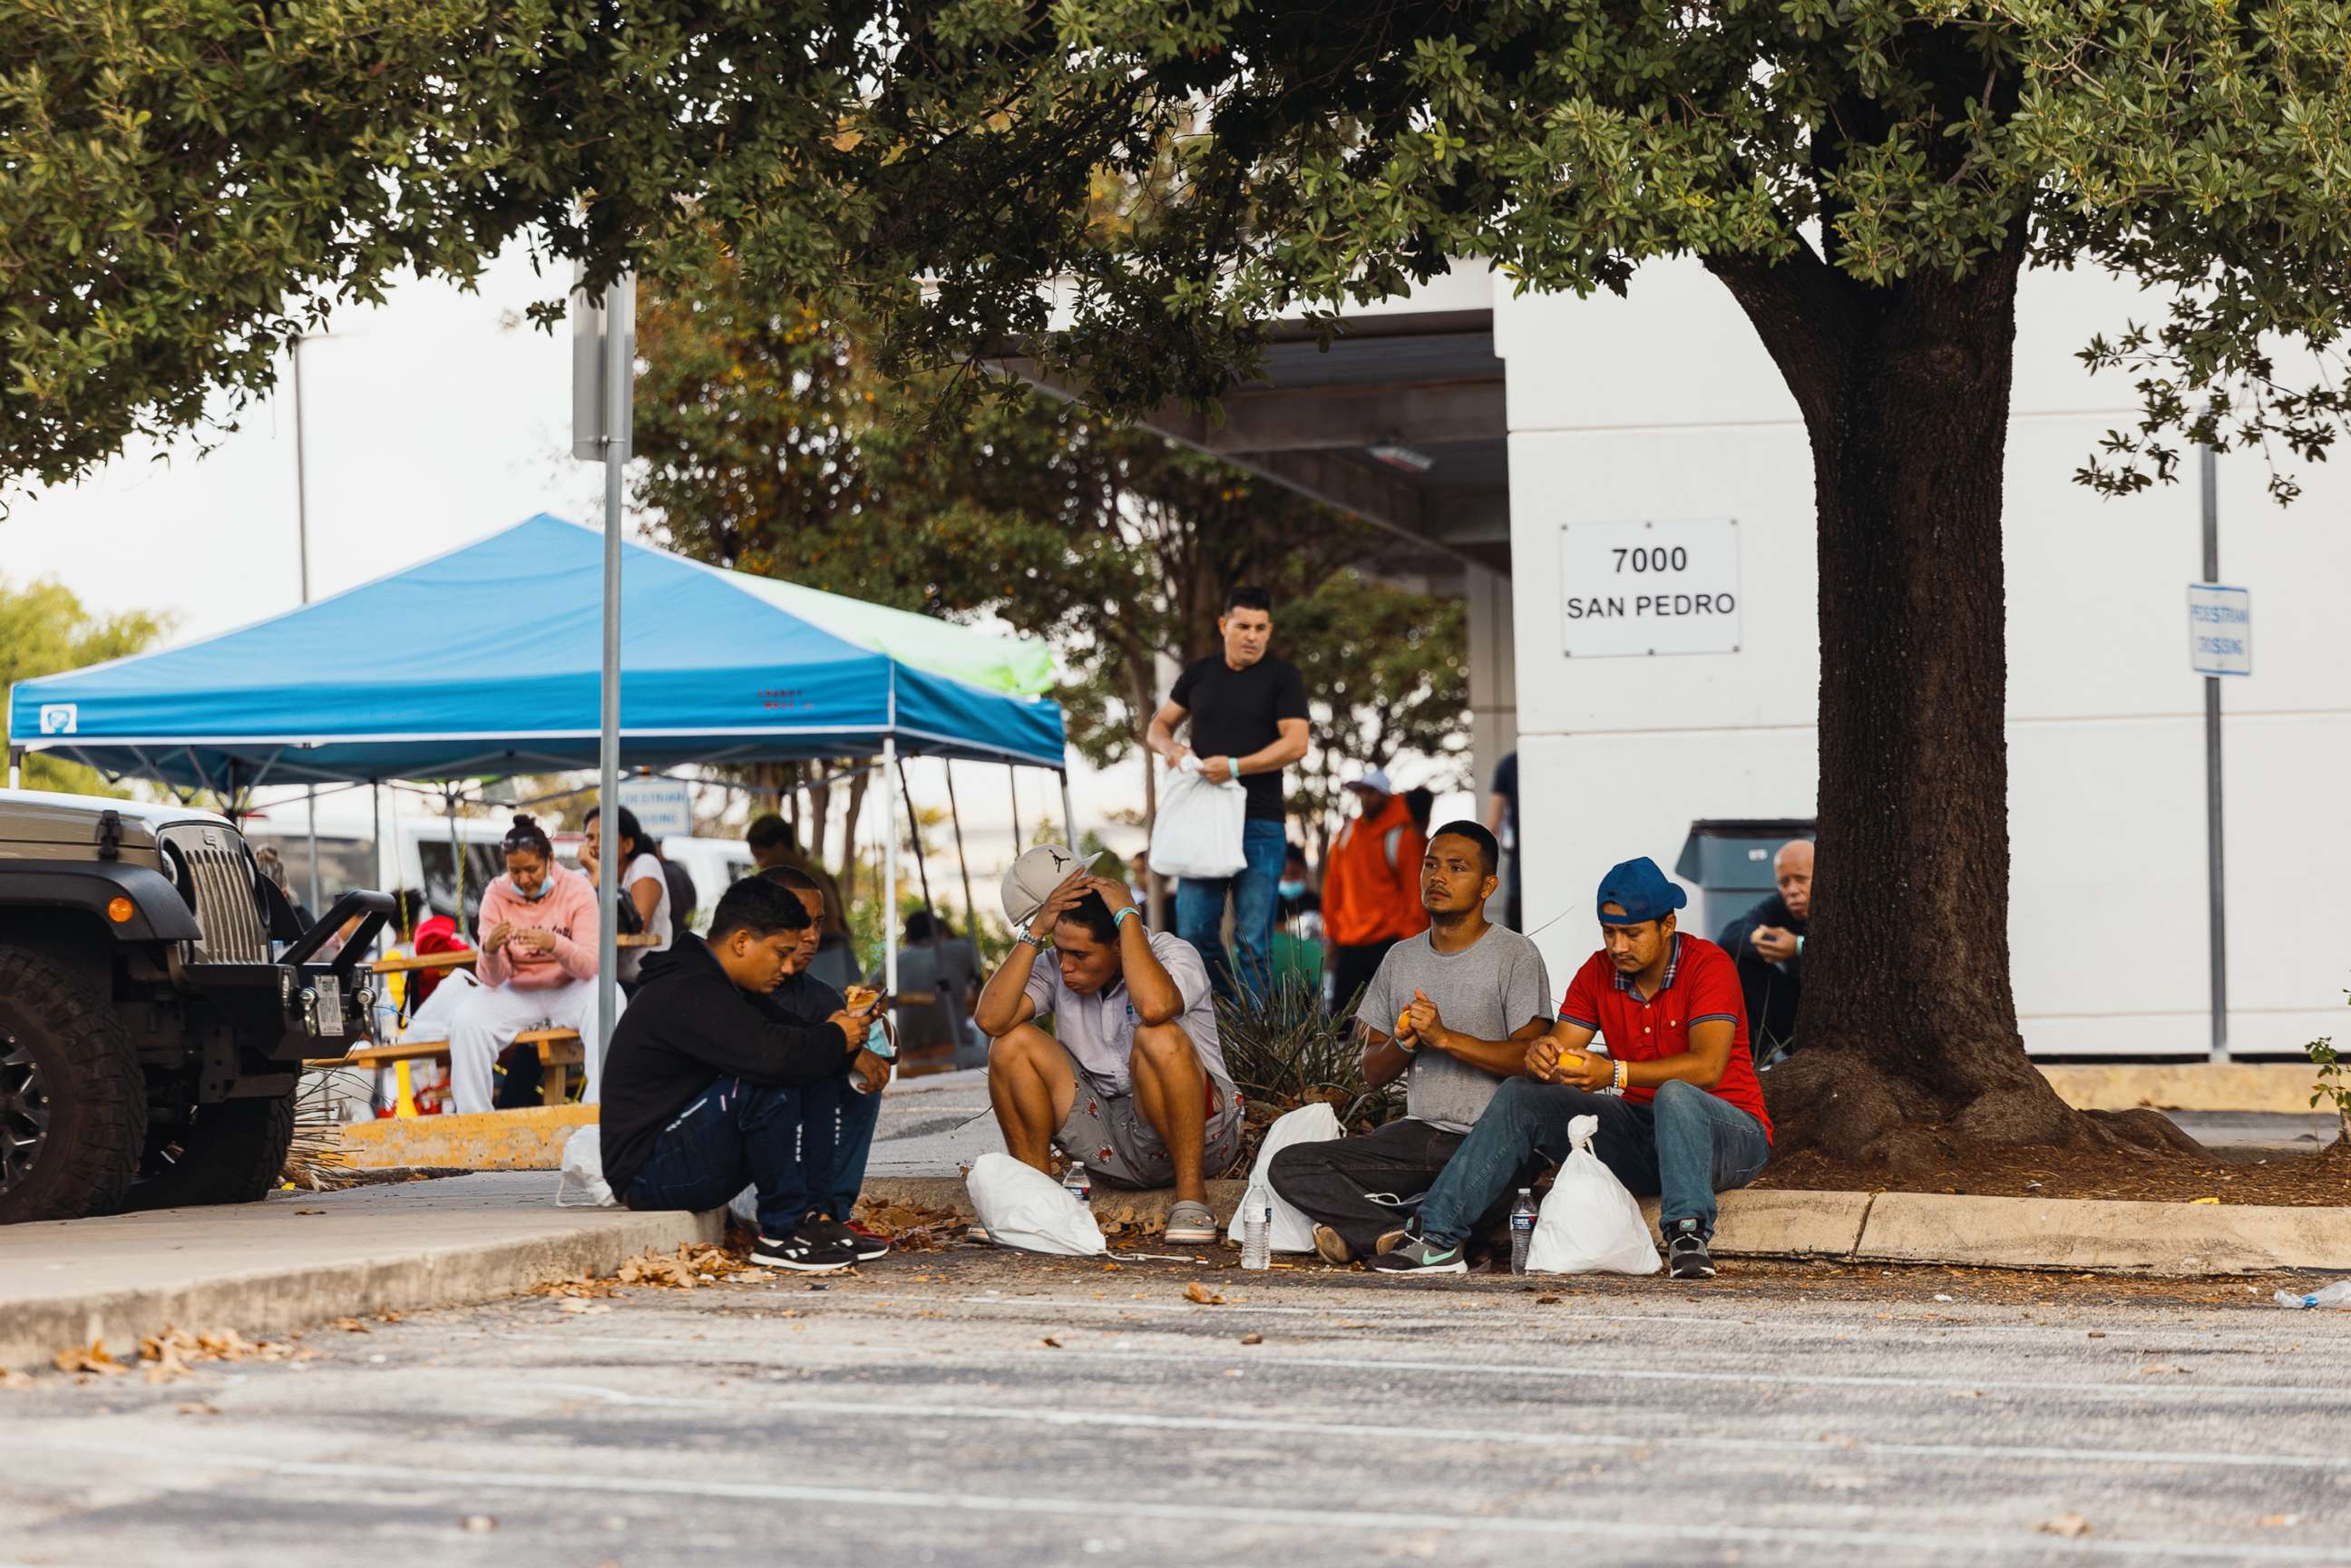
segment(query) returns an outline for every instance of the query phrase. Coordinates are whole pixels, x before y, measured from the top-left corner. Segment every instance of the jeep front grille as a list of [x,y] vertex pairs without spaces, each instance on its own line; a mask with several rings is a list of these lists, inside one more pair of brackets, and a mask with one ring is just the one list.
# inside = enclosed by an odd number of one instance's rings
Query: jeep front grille
[[162,838],[169,850],[177,852],[189,874],[189,894],[202,931],[200,938],[188,946],[190,963],[267,963],[270,958],[268,940],[256,895],[253,869],[237,837],[223,829],[191,826],[167,829]]

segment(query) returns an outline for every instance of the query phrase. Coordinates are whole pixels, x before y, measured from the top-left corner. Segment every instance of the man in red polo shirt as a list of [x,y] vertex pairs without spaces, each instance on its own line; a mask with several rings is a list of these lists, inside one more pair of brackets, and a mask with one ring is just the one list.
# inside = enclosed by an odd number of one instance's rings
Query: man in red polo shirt
[[[1529,1048],[1525,1077],[1507,1080],[1427,1194],[1404,1242],[1372,1261],[1374,1270],[1391,1273],[1466,1273],[1465,1244],[1478,1218],[1500,1197],[1533,1156],[1555,1165],[1570,1152],[1569,1123],[1579,1114],[1599,1117],[1593,1152],[1636,1196],[1658,1196],[1672,1275],[1681,1279],[1710,1279],[1716,1271],[1708,1249],[1717,1216],[1716,1194],[1750,1183],[1769,1158],[1771,1126],[1750,1057],[1741,989],[1734,960],[1717,945],[1676,931],[1676,915],[1687,895],[1646,857],[1620,863],[1603,879],[1596,900],[1604,946],[1576,972],[1552,1030]],[[1604,1037],[1609,1055],[1583,1050],[1596,1035]]]

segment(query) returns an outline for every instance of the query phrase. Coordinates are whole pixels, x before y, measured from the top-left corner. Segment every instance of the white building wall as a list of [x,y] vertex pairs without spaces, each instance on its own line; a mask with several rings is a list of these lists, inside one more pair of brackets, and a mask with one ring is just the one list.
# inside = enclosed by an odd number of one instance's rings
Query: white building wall
[[[1517,659],[1530,926],[1560,974],[1592,947],[1591,891],[1609,863],[1645,852],[1670,870],[1692,820],[1814,814],[1818,660],[1812,467],[1793,402],[1729,296],[1693,264],[1644,267],[1628,299],[1497,296],[1496,342],[1508,362]],[[2104,501],[2071,479],[2101,432],[2129,415],[2126,382],[2088,377],[2073,357],[2091,333],[2153,314],[2152,302],[2113,278],[2034,274],[2023,287],[2007,486],[2012,957],[2022,1032],[2034,1053],[2201,1053],[2208,1040],[2201,681],[2188,667],[2183,590],[2201,570],[2196,481],[2125,501]],[[2261,459],[2234,454],[2220,460],[2220,577],[2253,590],[2255,674],[2224,684],[2231,1038],[2238,1053],[2295,1051],[2317,1033],[2351,1034],[2344,993],[2351,979],[2351,473],[2343,463],[2304,469],[2304,498],[2283,512],[2266,498]],[[1726,517],[1740,524],[1741,647],[1737,653],[1606,659],[1565,657],[1558,557],[1561,524]]]

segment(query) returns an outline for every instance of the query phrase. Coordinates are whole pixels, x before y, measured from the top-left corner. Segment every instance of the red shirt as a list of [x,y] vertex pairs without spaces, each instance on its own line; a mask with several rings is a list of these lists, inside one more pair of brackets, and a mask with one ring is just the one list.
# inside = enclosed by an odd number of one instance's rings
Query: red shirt
[[[1597,1030],[1614,1057],[1628,1061],[1658,1060],[1688,1052],[1690,1027],[1712,1019],[1729,1019],[1735,1027],[1729,1063],[1711,1092],[1758,1119],[1769,1142],[1773,1134],[1752,1061],[1742,992],[1734,961],[1720,946],[1701,938],[1677,933],[1656,995],[1644,1002],[1604,951],[1593,954],[1577,972],[1560,1005],[1560,1019]],[[1630,1103],[1649,1103],[1656,1097],[1654,1087],[1628,1087],[1624,1097]]]

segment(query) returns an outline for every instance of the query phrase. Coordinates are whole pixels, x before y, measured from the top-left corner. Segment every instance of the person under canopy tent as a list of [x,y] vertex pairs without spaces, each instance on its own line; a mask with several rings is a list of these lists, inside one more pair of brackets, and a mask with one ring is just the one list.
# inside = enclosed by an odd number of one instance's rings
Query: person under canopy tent
[[[36,750],[108,773],[243,800],[260,787],[324,783],[465,782],[595,768],[601,728],[602,533],[544,513],[469,544],[234,632],[16,685],[10,692],[11,760]],[[621,544],[621,760],[630,769],[848,758],[872,758],[884,778],[883,900],[894,905],[898,884],[899,758],[915,756],[1041,768],[1061,776],[1067,812],[1066,737],[1049,647],[1035,639],[1000,635],[688,559],[632,540]],[[386,628],[397,628],[405,655],[393,665],[381,656]],[[893,920],[884,930],[884,968],[895,973],[898,933]],[[516,584],[530,585],[518,616]]]

